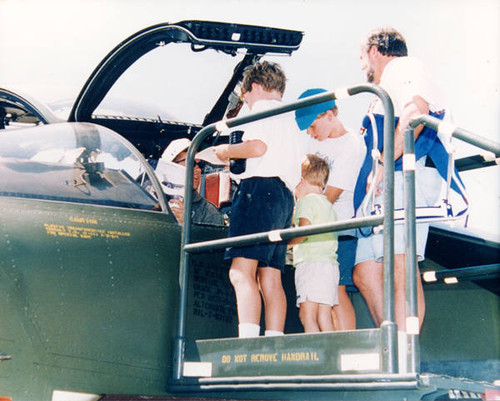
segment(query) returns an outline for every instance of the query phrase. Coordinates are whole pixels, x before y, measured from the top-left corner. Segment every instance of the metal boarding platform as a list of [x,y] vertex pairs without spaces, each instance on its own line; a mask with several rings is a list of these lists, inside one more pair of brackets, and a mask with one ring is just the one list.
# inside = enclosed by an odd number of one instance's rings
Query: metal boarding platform
[[[406,232],[409,245],[407,249],[407,322],[408,330],[403,346],[399,351],[397,329],[394,319],[394,242],[394,157],[393,140],[394,132],[392,103],[386,92],[376,85],[366,84],[310,97],[275,109],[209,125],[198,133],[188,151],[184,218],[179,279],[179,310],[174,350],[174,372],[168,388],[173,391],[204,394],[208,391],[223,395],[230,391],[231,397],[259,399],[274,398],[269,392],[284,391],[297,393],[289,397],[280,392],[278,399],[302,399],[296,394],[314,389],[315,399],[439,399],[477,399],[488,389],[500,389],[488,383],[420,373],[416,287],[415,212],[415,195],[414,170],[405,171],[405,190],[409,195],[405,207]],[[212,133],[333,99],[338,99],[364,92],[373,93],[380,98],[385,109],[384,134],[384,157],[386,190],[384,196],[384,215],[371,216],[319,225],[287,229],[227,239],[191,243],[191,223],[192,173],[196,151],[204,139]],[[251,339],[231,338],[196,340],[197,356],[186,359],[186,321],[188,277],[191,255],[227,247],[254,244],[259,242],[287,240],[294,237],[358,227],[371,227],[383,225],[384,233],[384,319],[381,328],[327,333],[303,334],[290,334],[280,337],[262,337]],[[483,140],[455,127],[444,126],[448,134],[500,155],[500,148],[497,144]],[[413,129],[421,123],[438,130],[442,121],[422,116],[412,121],[405,135],[405,158],[413,156]]]
[[211,375],[215,377],[262,376],[286,376],[290,374],[290,368],[305,372],[310,376],[319,376],[327,374],[336,375],[351,373],[382,373],[380,369],[380,351],[381,342],[380,331],[375,329],[360,330],[326,333],[304,334],[293,334],[276,337],[261,337],[243,340],[236,338],[213,340],[197,340],[197,347],[200,354],[201,362],[209,362],[211,366]]

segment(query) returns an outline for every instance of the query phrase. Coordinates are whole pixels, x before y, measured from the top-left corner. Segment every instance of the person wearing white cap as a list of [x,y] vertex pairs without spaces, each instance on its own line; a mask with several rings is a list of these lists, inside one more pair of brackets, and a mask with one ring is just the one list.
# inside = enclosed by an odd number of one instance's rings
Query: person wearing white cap
[[[198,191],[201,183],[202,171],[203,162],[196,160],[193,170],[193,187],[192,210],[192,222],[196,224],[224,225],[224,221],[222,213],[217,208],[217,207],[201,196]],[[165,150],[162,155],[159,163],[173,168],[171,162],[181,166],[185,166],[188,148],[191,144],[190,140],[186,138],[181,138],[172,141]],[[184,203],[182,197],[176,196],[169,199],[169,204],[172,211],[179,223],[183,224],[184,208]],[[171,187],[171,183],[166,183],[159,177],[164,190],[167,194]],[[183,190],[183,182],[181,189]]]

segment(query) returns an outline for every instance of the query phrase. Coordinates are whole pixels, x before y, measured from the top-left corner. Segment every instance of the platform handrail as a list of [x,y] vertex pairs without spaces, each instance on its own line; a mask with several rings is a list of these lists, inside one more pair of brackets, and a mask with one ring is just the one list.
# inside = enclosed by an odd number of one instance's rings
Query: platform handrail
[[[472,133],[457,126],[426,114],[423,114],[410,119],[409,124],[404,133],[403,167],[404,181],[404,216],[406,241],[405,242],[406,310],[406,325],[408,337],[407,368],[408,372],[418,372],[420,363],[419,353],[419,327],[417,293],[417,284],[416,231],[416,208],[415,167],[416,163],[415,150],[415,137],[414,132],[415,128],[422,124],[428,126],[449,141],[453,137],[493,153],[498,158],[500,154],[500,144]],[[455,166],[449,165],[449,169]],[[444,220],[454,220],[450,218]]]
[[500,143],[475,134],[469,131],[459,127],[446,121],[443,121],[429,115],[423,114],[411,119],[408,124],[415,129],[418,125],[423,124],[433,129],[442,135],[451,136],[473,145],[479,148],[493,153],[496,157],[500,157]]
[[325,233],[335,231],[339,231],[363,227],[369,227],[381,225],[384,219],[382,215],[376,215],[345,220],[328,223],[317,224],[300,227],[276,230],[221,239],[199,242],[188,244],[184,247],[185,251],[191,253],[200,253],[208,251],[226,248],[230,246],[246,246],[266,242],[273,242],[291,239],[300,236],[306,236]]
[[[286,113],[298,109],[333,100],[337,100],[358,94],[369,92],[379,97],[384,108],[385,115],[384,124],[384,141],[386,145],[384,151],[385,179],[383,228],[385,233],[383,242],[384,262],[384,298],[383,321],[380,328],[382,341],[381,368],[384,373],[398,373],[397,338],[397,328],[395,322],[394,289],[394,143],[394,110],[392,102],[387,92],[378,85],[370,84],[362,84],[348,88],[343,88],[298,100],[275,108],[210,124],[197,133],[189,147],[186,162],[186,180],[184,198],[184,222],[182,227],[179,278],[179,303],[176,332],[173,353],[173,371],[172,380],[179,381],[182,377],[182,367],[186,340],[185,333],[187,308],[188,276],[190,261],[190,253],[196,250],[197,244],[190,244],[191,230],[191,216],[193,168],[196,153],[205,139],[216,131],[222,131],[262,119]],[[285,234],[291,238],[303,235],[299,228],[294,228]],[[372,225],[378,225],[381,221],[373,218]],[[207,247],[205,242],[202,246]]]

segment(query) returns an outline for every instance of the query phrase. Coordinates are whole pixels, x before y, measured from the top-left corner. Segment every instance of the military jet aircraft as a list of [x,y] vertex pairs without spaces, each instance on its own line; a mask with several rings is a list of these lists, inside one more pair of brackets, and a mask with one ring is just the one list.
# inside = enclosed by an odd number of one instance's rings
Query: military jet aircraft
[[[50,111],[6,90],[0,92],[1,128],[10,128],[24,121],[37,127],[0,130],[0,396],[13,401],[90,400],[190,399],[195,396],[217,399],[474,399],[499,389],[491,383],[498,378],[499,350],[499,242],[436,224],[431,233],[423,272],[430,277],[426,286],[427,316],[417,349],[407,350],[415,363],[408,366],[399,363],[393,339],[383,330],[374,327],[359,292],[352,294],[359,330],[333,333],[303,334],[296,311],[292,269],[288,269],[283,278],[288,300],[287,335],[281,338],[236,339],[237,321],[234,296],[220,246],[186,255],[185,246],[226,238],[226,228],[207,225],[179,225],[170,210],[152,166],[173,139],[192,138],[212,126],[210,134],[194,140],[199,148],[226,140],[213,129],[216,122],[236,114],[239,104],[236,88],[245,68],[265,56],[290,55],[299,48],[304,33],[298,31],[206,21],[184,21],[156,25],[137,32],[115,47],[97,67],[79,94],[66,123],[50,116]],[[108,113],[107,96],[124,94],[120,79],[133,84],[145,61],[152,61],[157,72],[159,60],[186,68],[209,69],[210,63],[196,65],[181,58],[203,54],[232,63],[224,71],[226,80],[206,110],[174,110],[179,97],[167,104],[172,115],[189,111],[201,118],[121,115]],[[181,76],[168,73],[165,79],[175,85]],[[188,104],[198,104],[197,94],[186,94]],[[160,54],[173,47],[173,56],[165,60]],[[214,73],[200,78],[219,83]],[[166,99],[170,90],[156,81]],[[445,284],[452,277],[457,284]]]

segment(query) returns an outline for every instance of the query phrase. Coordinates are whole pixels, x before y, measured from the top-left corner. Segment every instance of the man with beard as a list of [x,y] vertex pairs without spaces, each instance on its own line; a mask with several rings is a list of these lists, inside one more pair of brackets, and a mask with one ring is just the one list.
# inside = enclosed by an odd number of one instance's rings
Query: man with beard
[[[378,84],[388,92],[394,105],[396,129],[394,139],[395,177],[394,181],[395,195],[395,209],[403,208],[403,191],[404,181],[402,169],[403,139],[404,132],[411,118],[423,114],[428,114],[443,119],[444,111],[436,107],[436,98],[424,67],[419,60],[409,57],[405,40],[399,32],[392,28],[382,28],[371,32],[362,44],[361,55],[362,70],[366,72],[368,81]],[[447,154],[435,131],[427,127],[420,126],[415,129],[416,189],[416,206],[432,206],[438,201],[443,181],[446,176]],[[383,319],[383,233],[359,237],[353,280],[365,299],[375,324],[379,327]],[[367,148],[367,153],[356,186],[353,205],[358,209],[366,194],[368,186],[372,183],[375,187],[375,204],[382,204],[383,178],[383,106],[378,98],[370,107],[369,113],[373,113],[373,118],[365,117],[362,130]],[[405,283],[405,240],[404,225],[396,225],[394,234],[395,320],[399,331],[418,333],[424,318],[425,304],[421,280],[417,265],[417,287],[418,317],[406,318],[405,308],[406,302]],[[417,260],[423,260],[428,230],[428,223],[418,223],[417,228]],[[374,178],[371,173],[374,130],[371,123],[374,119],[377,126],[378,149],[381,153]]]

